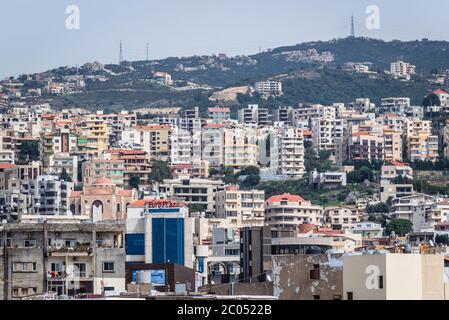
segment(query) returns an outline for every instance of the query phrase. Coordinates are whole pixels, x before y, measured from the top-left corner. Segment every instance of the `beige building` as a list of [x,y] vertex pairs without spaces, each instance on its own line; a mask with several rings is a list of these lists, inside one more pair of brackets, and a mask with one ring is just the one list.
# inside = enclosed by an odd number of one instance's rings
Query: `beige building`
[[164,161],[168,161],[169,151],[169,144],[171,127],[168,125],[150,125],[146,126],[138,126],[134,128],[140,133],[140,139],[143,150],[147,152],[151,159],[156,159]]
[[259,149],[257,143],[257,138],[255,130],[251,130],[242,128],[232,128],[224,130],[224,167],[234,167],[239,168],[258,165],[258,159]]
[[379,254],[348,256],[343,256],[343,296],[345,300],[443,300],[445,296],[444,269],[444,256],[437,254],[390,254]]
[[328,207],[324,209],[324,217],[326,222],[331,225],[333,229],[350,229],[353,224],[360,221],[361,211],[357,207],[347,206],[336,206],[334,207]]
[[70,195],[70,209],[71,214],[76,216],[78,215],[91,217],[94,221],[115,220],[126,219],[127,206],[137,200],[137,194],[135,189],[129,190],[125,190],[116,186],[109,178],[99,178],[101,179],[94,180],[90,186],[84,186],[83,191],[72,191]]
[[101,178],[107,178],[111,179],[116,186],[121,188],[125,187],[124,182],[124,160],[115,160],[100,158],[95,158],[83,164],[84,168],[83,177],[84,185],[89,186],[94,181]]
[[219,218],[226,218],[231,217],[241,221],[245,221],[257,225],[263,225],[264,221],[264,215],[265,211],[264,206],[265,200],[264,191],[258,190],[240,190],[238,186],[227,186],[225,190],[217,192],[215,200],[216,202],[216,216]]
[[438,136],[432,134],[432,126],[430,120],[410,120],[406,122],[405,133],[406,131],[407,153],[408,158],[412,161],[419,160],[426,161],[424,160],[436,161],[438,158]]

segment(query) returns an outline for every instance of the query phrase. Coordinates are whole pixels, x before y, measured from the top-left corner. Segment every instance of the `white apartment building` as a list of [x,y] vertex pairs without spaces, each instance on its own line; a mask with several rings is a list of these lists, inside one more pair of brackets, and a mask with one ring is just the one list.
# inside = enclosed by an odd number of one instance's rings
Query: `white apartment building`
[[263,98],[267,98],[271,96],[281,96],[283,93],[282,88],[282,84],[280,81],[276,81],[269,80],[267,81],[256,82],[255,85],[255,91],[262,95]]
[[192,144],[193,146],[193,141],[191,133],[189,131],[181,129],[177,127],[174,127],[170,135],[170,163],[172,164],[189,163],[192,159],[193,155]]
[[311,127],[312,133],[312,142],[314,146],[319,150],[325,150],[331,152],[331,160],[335,161],[336,143],[338,139],[343,137],[346,126],[346,122],[342,119],[328,118],[316,118],[312,119],[312,123]]
[[272,134],[270,140],[271,157],[270,168],[274,174],[299,177],[303,176],[305,171],[304,158],[304,143],[303,130],[295,128],[287,128],[285,129],[281,129],[276,133]]
[[406,110],[410,107],[410,98],[402,97],[388,97],[390,98],[385,98],[381,99],[381,105],[377,113],[380,114],[391,113],[400,114],[404,114]]
[[41,175],[35,180],[29,180],[21,181],[20,190],[22,194],[30,196],[33,204],[32,208],[33,214],[46,215],[67,215],[69,210],[69,197],[74,188],[74,184],[72,182],[60,181],[57,176],[49,175]]
[[278,228],[288,228],[295,229],[302,224],[309,224],[322,225],[323,221],[323,209],[321,206],[317,206],[297,195],[286,194],[271,196],[266,202],[265,207],[265,213],[266,223],[270,226]]
[[410,79],[411,75],[417,74],[416,73],[416,66],[406,62],[400,60],[395,62],[391,63],[390,67],[390,71],[393,76],[399,78]]
[[208,161],[212,167],[222,166],[224,162],[224,126],[221,124],[210,124],[202,127],[201,142],[201,151],[202,159]]

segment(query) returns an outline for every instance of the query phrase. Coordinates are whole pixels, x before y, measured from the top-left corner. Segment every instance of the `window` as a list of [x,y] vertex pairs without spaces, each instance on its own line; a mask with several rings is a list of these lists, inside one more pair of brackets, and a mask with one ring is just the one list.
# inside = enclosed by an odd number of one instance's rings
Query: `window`
[[36,240],[24,240],[24,247],[27,248],[35,248],[36,246]]
[[116,271],[114,269],[114,262],[103,262],[103,272],[112,272]]
[[347,292],[347,300],[353,300],[353,292]]
[[320,280],[320,268],[319,264],[314,264],[313,268],[314,269],[310,270],[310,280]]
[[383,276],[379,276],[378,279],[379,283],[378,287],[379,289],[383,289]]
[[84,263],[74,263],[73,266],[74,271],[74,275],[75,277],[84,278],[86,277],[86,264]]
[[320,295],[313,295],[313,299],[316,300],[320,300]]
[[16,262],[14,263],[13,264],[13,272],[36,272],[37,270],[37,264],[34,262]]

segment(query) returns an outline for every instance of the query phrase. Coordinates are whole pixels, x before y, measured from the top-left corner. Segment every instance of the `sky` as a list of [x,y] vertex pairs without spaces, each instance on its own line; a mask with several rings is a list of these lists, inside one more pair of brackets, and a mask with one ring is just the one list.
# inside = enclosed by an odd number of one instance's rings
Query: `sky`
[[[81,65],[86,62],[117,63],[119,56],[119,41],[123,41],[124,59],[129,60],[143,60],[146,56],[146,43],[149,43],[150,60],[174,56],[184,56],[221,53],[230,55],[253,54],[266,49],[308,41],[323,40],[346,37],[350,32],[350,19],[352,12],[355,17],[356,36],[364,36],[387,40],[397,39],[408,40],[427,38],[434,40],[449,40],[449,29],[446,25],[449,1],[444,0],[240,0],[2,0],[0,7],[0,78],[27,73],[41,72],[54,67]],[[75,4],[80,12],[79,29],[71,30],[66,27],[66,7]],[[368,17],[366,10],[369,5],[376,5],[379,9],[379,29],[367,29],[364,22]]]

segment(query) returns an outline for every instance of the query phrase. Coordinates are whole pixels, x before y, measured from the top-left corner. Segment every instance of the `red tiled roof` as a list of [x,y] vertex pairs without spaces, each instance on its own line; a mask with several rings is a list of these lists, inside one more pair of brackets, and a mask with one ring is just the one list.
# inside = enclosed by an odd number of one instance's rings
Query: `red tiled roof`
[[16,168],[16,165],[14,164],[1,164],[0,162],[0,169],[5,169]]
[[391,164],[394,166],[408,166],[410,165],[397,161],[391,161]]
[[448,93],[441,89],[436,89],[438,90],[435,90],[431,93],[438,95],[447,95]]
[[284,193],[286,194],[279,195],[275,195],[271,197],[267,200],[268,203],[279,202],[282,200],[286,200],[289,202],[307,202],[301,196],[297,195],[292,195],[288,193]]
[[222,124],[208,124],[204,126],[204,128],[211,129],[223,128],[225,126]]

